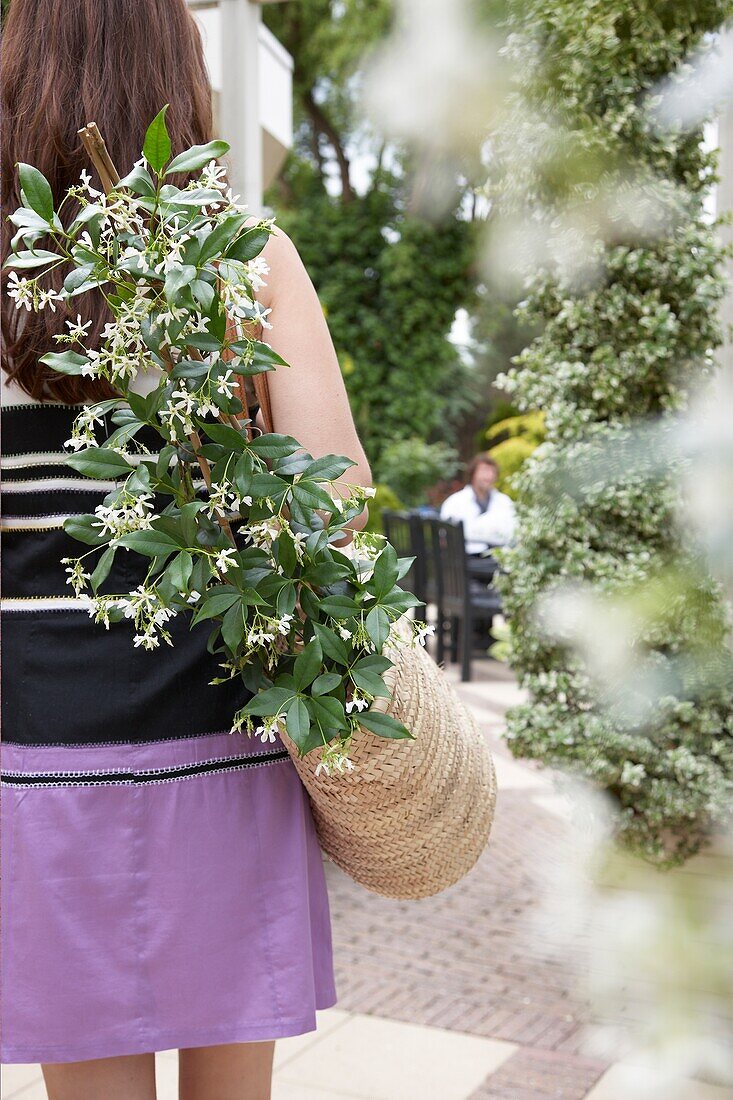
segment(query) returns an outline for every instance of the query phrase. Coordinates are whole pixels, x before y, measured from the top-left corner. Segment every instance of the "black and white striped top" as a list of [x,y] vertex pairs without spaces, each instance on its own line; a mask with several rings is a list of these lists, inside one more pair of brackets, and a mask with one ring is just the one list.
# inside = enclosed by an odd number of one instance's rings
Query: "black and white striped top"
[[[250,697],[239,677],[213,688],[208,681],[222,674],[218,658],[206,651],[210,623],[189,629],[190,617],[178,616],[167,624],[175,643],[150,652],[133,646],[134,625],[128,620],[105,627],[89,617],[89,598],[75,596],[68,583],[62,557],[79,557],[87,548],[64,532],[63,523],[67,515],[91,513],[115,484],[83,477],[67,464],[68,452],[62,447],[82,406],[34,402],[15,383],[3,382],[0,476],[3,679],[2,703],[3,739],[24,744],[86,744],[142,742],[228,731],[234,713]],[[100,592],[129,592],[144,579],[146,563],[132,552],[120,551]]]

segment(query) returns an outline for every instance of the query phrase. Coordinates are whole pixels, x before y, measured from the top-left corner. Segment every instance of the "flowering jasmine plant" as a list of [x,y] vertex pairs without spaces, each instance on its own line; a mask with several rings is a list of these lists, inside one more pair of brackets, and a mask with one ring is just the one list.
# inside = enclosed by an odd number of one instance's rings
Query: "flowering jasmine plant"
[[[268,219],[249,226],[246,210],[235,202],[217,160],[229,147],[219,140],[172,156],[164,108],[148,128],[141,160],[119,182],[114,171],[105,190],[96,190],[86,172],[55,209],[50,184],[34,166],[19,164],[23,206],[9,217],[15,226],[8,291],[18,308],[54,310],[90,288],[100,288],[112,314],[97,349],[84,346],[90,323],[78,315],[41,361],[60,373],[108,380],[120,395],[84,406],[66,443],[69,465],[87,477],[117,482],[92,514],[67,518],[64,530],[90,549],[64,562],[75,595],[89,599],[90,615],[105,626],[128,617],[135,624],[134,644],[152,650],[173,640],[166,625],[175,615],[190,615],[191,625],[210,620],[209,648],[221,657],[222,674],[212,684],[239,677],[248,700],[233,716],[232,728],[269,741],[285,729],[301,756],[320,746],[319,771],[350,769],[349,740],[360,726],[387,739],[413,736],[392,716],[369,709],[376,697],[390,697],[382,674],[393,664],[383,651],[396,620],[420,601],[397,585],[411,563],[379,536],[356,533],[348,553],[335,546],[374,490],[337,481],[355,463],[336,454],[313,458],[292,436],[258,432],[242,403],[243,380],[286,364],[255,332],[272,327],[256,296],[268,272],[261,254],[274,224]],[[139,554],[146,564],[144,580],[134,591],[104,595],[99,592],[120,550]],[[65,275],[61,291],[43,289],[37,276],[59,266]],[[145,396],[132,387],[140,371],[154,373],[159,380]],[[425,641],[425,625],[414,621],[405,645]],[[161,445],[155,453],[143,441],[153,430]],[[169,181],[173,174],[192,177],[182,189]],[[61,218],[71,199],[80,208],[73,218]],[[107,420],[117,427],[105,436]]]

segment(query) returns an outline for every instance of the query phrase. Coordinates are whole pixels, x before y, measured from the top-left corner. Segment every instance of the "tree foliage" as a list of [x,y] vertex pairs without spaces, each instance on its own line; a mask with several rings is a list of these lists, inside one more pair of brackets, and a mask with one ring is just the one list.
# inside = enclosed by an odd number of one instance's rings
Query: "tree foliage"
[[392,6],[387,0],[342,0],[292,0],[265,8],[265,20],[295,60],[296,147],[268,198],[283,228],[292,236],[316,285],[335,343],[358,428],[368,455],[379,473],[379,461],[386,443],[418,435],[427,440],[451,436],[447,413],[460,418],[464,406],[452,400],[466,371],[449,336],[457,308],[472,305],[474,298],[475,225],[461,213],[463,191],[457,186],[455,207],[435,225],[409,210],[410,168],[408,156],[370,131],[360,111],[360,66],[390,25]]
[[[681,541],[674,521],[679,471],[671,466],[651,484],[631,462],[611,485],[600,475],[580,495],[567,491],[569,474],[582,468],[601,441],[610,465],[629,443],[629,430],[642,419],[685,409],[689,393],[713,367],[712,351],[722,338],[716,310],[724,291],[721,250],[702,208],[716,159],[701,146],[701,132],[655,128],[644,100],[660,79],[676,72],[690,52],[732,14],[731,0],[697,2],[532,0],[517,17],[512,47],[521,61],[523,108],[553,122],[562,141],[546,140],[546,155],[510,182],[508,204],[542,206],[551,220],[565,215],[570,204],[600,205],[631,178],[626,204],[650,194],[663,217],[653,232],[629,218],[590,243],[594,273],[576,280],[549,265],[528,281],[522,319],[542,327],[502,382],[520,410],[543,409],[548,439],[524,467],[517,546],[506,554],[505,603],[512,620],[512,661],[531,699],[510,714],[509,736],[514,752],[578,770],[609,792],[617,807],[620,835],[631,847],[651,858],[681,857],[699,847],[711,825],[729,812],[733,770],[733,707],[729,689],[714,677],[702,689],[695,681],[695,654],[713,666],[725,664],[726,611],[715,584]],[[612,709],[603,709],[584,661],[539,631],[537,605],[561,581],[591,581],[602,594],[642,599],[650,589],[663,594],[635,639],[635,662],[651,670],[659,691],[653,720],[623,723]],[[664,586],[672,564],[685,584]],[[598,646],[608,624],[598,620]]]

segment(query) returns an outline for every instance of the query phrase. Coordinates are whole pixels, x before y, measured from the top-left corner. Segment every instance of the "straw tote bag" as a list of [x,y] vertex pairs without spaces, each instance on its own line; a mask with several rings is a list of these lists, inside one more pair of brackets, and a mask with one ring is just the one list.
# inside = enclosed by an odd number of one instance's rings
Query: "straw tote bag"
[[[474,865],[486,846],[494,814],[497,778],[488,748],[475,720],[424,647],[386,643],[385,653],[395,664],[383,674],[391,699],[377,698],[370,709],[384,711],[404,723],[416,739],[393,740],[380,737],[361,727],[352,737],[349,754],[356,769],[335,776],[315,775],[318,749],[301,758],[286,732],[280,734],[309,796],[320,845],[329,858],[357,882],[373,892],[394,898],[413,899],[434,895],[459,881]],[[255,390],[266,431],[273,431],[272,412],[266,374],[254,375]],[[397,622],[393,633],[406,633],[404,624]]]

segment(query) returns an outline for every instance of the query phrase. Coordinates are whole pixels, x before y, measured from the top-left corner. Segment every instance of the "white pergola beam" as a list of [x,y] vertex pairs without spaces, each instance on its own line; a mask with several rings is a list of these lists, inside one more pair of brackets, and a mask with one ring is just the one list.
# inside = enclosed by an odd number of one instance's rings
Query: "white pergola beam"
[[[214,67],[218,75],[218,124],[221,133],[231,145],[229,161],[229,177],[234,192],[255,216],[262,213],[264,177],[263,141],[267,139],[262,127],[263,106],[259,94],[266,94],[261,86],[262,40],[267,41],[262,19],[262,4],[280,2],[282,0],[188,0],[189,7],[206,19],[211,12],[217,12],[216,55]],[[277,133],[268,146],[268,168],[271,174],[279,153],[278,139],[282,143],[282,135]],[[266,101],[267,107],[274,110],[278,102],[275,88],[275,99]],[[271,54],[275,43],[269,42]]]

